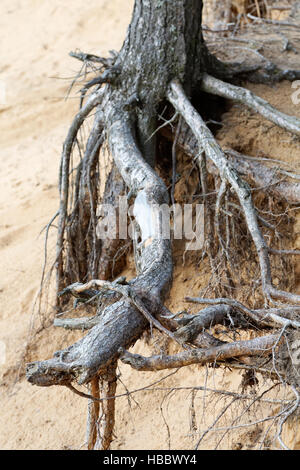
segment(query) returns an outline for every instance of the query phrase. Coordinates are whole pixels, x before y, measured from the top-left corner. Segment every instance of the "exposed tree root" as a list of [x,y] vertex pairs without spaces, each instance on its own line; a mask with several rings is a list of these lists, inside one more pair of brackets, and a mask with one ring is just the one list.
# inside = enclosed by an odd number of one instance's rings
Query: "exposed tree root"
[[[167,329],[153,316],[161,313],[161,303],[170,285],[172,269],[169,241],[155,238],[155,233],[151,236],[143,234],[143,220],[145,214],[136,212],[136,218],[142,241],[137,247],[137,268],[140,275],[127,286],[121,286],[96,279],[85,284],[70,285],[65,291],[80,293],[96,287],[104,288],[121,294],[123,298],[92,318],[68,319],[55,319],[56,326],[91,329],[87,336],[64,351],[57,352],[53,358],[47,361],[28,364],[27,371],[28,380],[33,383],[44,386],[57,384],[70,386],[75,379],[79,384],[97,381],[111,363],[140,336],[146,325],[146,320],[180,343],[192,344],[198,348],[174,356],[160,356],[147,359],[127,353],[122,353],[122,360],[140,370],[154,370],[177,367],[197,363],[218,362],[234,358],[265,354],[270,354],[279,341],[279,335],[273,335],[257,338],[251,341],[222,344],[215,338],[205,332],[205,328],[224,320],[230,313],[231,307],[238,307],[235,303],[227,302],[221,299],[223,304],[202,312],[182,327],[177,323],[175,335]],[[269,257],[269,251],[258,225],[256,212],[252,203],[249,188],[226,158],[202,119],[189,102],[179,84],[174,81],[168,93],[168,98],[193,131],[201,148],[217,169],[222,179],[217,206],[220,210],[225,189],[228,184],[234,189],[239,200],[259,256],[262,278],[263,290],[267,296],[280,297],[298,302],[299,298],[292,294],[279,292],[272,287]],[[149,210],[153,202],[161,204],[167,202],[167,193],[163,182],[144,161],[133,139],[129,115],[116,115],[112,104],[106,103],[107,120],[111,121],[109,136],[110,147],[117,166],[126,184],[134,193],[137,198],[141,194],[145,202],[143,212]],[[68,149],[64,148],[61,189],[66,186],[65,191],[61,191],[61,206],[65,218],[68,196],[68,191],[66,181],[69,153],[77,131],[88,110],[85,106],[73,126],[68,138]],[[242,307],[252,320],[264,325],[277,324],[299,328],[299,323],[282,317],[279,311],[254,311]],[[112,437],[113,408],[109,407],[104,413],[107,417],[103,433],[102,448],[109,448]],[[88,445],[90,449],[95,446],[95,424],[98,412],[94,404],[90,419]],[[91,110],[99,99],[98,95],[97,100],[87,104]],[[173,321],[167,314],[166,318],[169,328]],[[62,226],[60,227],[59,244],[63,238]],[[98,392],[94,390],[92,399],[97,401]],[[219,226],[219,239],[221,242],[221,230]],[[199,157],[199,166],[202,167],[202,161]],[[113,400],[108,400],[107,404],[112,404]],[[146,318],[136,313],[141,312]]]
[[[70,159],[74,143],[78,132],[85,119],[89,114],[101,101],[103,97],[103,89],[91,95],[85,105],[77,114],[70,128],[63,147],[63,151],[61,161],[59,185],[60,199],[58,230],[56,253],[57,290],[59,293],[65,286],[64,275],[63,252],[65,229],[68,214],[69,190]],[[74,193],[79,193],[79,187],[81,172],[84,176],[88,170],[90,161],[93,161],[97,153],[100,149],[101,141],[101,122],[99,116],[96,117],[94,128],[87,145],[86,156],[84,163],[80,166],[78,174],[78,179]],[[80,263],[80,258],[78,262]]]
[[226,83],[207,74],[204,74],[201,86],[202,90],[208,93],[214,94],[243,104],[260,114],[270,121],[283,128],[295,134],[300,135],[300,120],[293,116],[289,116],[279,111],[273,107],[266,101],[252,93],[250,90]]
[[[300,184],[286,180],[292,178],[292,174],[279,166],[284,164],[275,160],[276,168],[270,168],[266,165],[268,162],[273,163],[272,158],[258,158],[245,155],[231,149],[225,149],[224,151],[231,165],[241,176],[250,181],[258,188],[262,188],[270,194],[278,198],[286,200],[288,204],[300,204]],[[194,136],[188,129],[184,129],[184,131],[178,136],[177,145],[180,149],[192,158],[199,153],[201,153],[198,142]],[[219,175],[218,168],[214,165],[212,161],[208,160],[206,166],[209,173],[215,175]],[[169,140],[173,139],[173,133],[165,129],[160,133]],[[188,138],[185,137],[188,132]]]
[[[198,140],[200,148],[204,149],[206,155],[214,164],[218,169],[221,179],[228,182],[236,194],[242,207],[248,228],[256,248],[260,265],[263,291],[268,299],[271,297],[291,301],[289,302],[300,303],[300,296],[275,289],[272,284],[271,270],[269,256],[268,248],[265,241],[258,224],[257,215],[252,201],[250,188],[248,184],[243,181],[235,169],[229,163],[220,147],[201,117],[192,106],[179,83],[173,81],[168,92],[168,98],[175,108],[183,117],[195,135]],[[289,121],[282,117],[281,123]],[[223,84],[224,88],[227,89],[227,85]]]
[[[207,74],[216,67],[216,76],[222,67],[207,51],[201,33],[201,2],[194,0],[170,2],[151,2],[144,0],[135,3],[133,21],[121,52],[106,62],[103,58],[75,53],[78,60],[102,63],[101,76],[89,82],[83,90],[82,101],[89,88],[107,83],[89,95],[72,123],[63,148],[60,173],[60,206],[56,256],[57,292],[72,295],[97,306],[97,312],[91,317],[64,319],[56,317],[54,325],[66,328],[89,330],[87,335],[66,349],[55,353],[53,358],[27,364],[27,379],[33,384],[42,386],[63,385],[83,397],[90,399],[87,439],[89,449],[95,448],[108,449],[113,439],[117,359],[139,370],[156,370],[208,363],[230,365],[235,358],[241,359],[237,367],[256,368],[248,358],[265,356],[274,366],[272,372],[279,376],[274,359],[285,340],[285,331],[299,331],[300,323],[297,316],[300,307],[287,305],[269,309],[268,302],[278,299],[296,304],[300,302],[300,296],[277,289],[272,284],[270,254],[298,254],[289,250],[278,250],[268,246],[259,222],[272,229],[272,225],[259,214],[253,202],[251,187],[242,177],[252,180],[258,186],[264,186],[289,202],[298,203],[300,199],[299,184],[281,181],[279,174],[257,162],[228,151],[226,156],[192,102],[200,90],[242,103],[288,131],[300,135],[300,120],[283,114],[249,91],[221,81]],[[198,164],[202,192],[201,197],[209,214],[206,221],[211,238],[216,234],[217,244],[208,239],[203,252],[209,256],[212,273],[224,265],[228,283],[235,268],[231,262],[231,238],[236,226],[231,211],[229,192],[234,192],[258,256],[262,291],[265,299],[265,309],[251,309],[230,298],[186,298],[190,301],[210,305],[194,315],[173,315],[163,304],[171,286],[173,265],[170,240],[163,236],[163,222],[159,213],[152,212],[152,207],[170,203],[167,185],[155,170],[156,132],[156,117],[162,106],[169,110],[171,102],[179,119],[172,151],[171,201],[175,202],[174,192],[176,175],[176,145],[183,146]],[[128,199],[134,199],[133,243],[137,276],[128,283],[113,281],[112,259],[123,245],[118,240],[109,251],[109,243],[97,240],[97,207],[100,197],[99,152],[106,139],[113,158],[112,171],[102,201],[117,205],[118,196],[129,190]],[[186,349],[173,356],[163,355],[146,358],[126,352],[149,326],[154,327]],[[281,332],[258,337],[251,340],[225,343],[206,330],[217,324],[229,325],[233,328],[244,327],[247,322],[261,328],[281,328]],[[94,125],[88,139],[85,152],[79,161],[71,194],[70,183],[72,172],[71,158],[80,128],[91,111],[95,111]],[[215,177],[214,208],[208,202],[208,173]],[[186,143],[183,139],[184,120],[195,137]],[[90,385],[90,394],[81,393],[73,386],[74,382]],[[107,291],[110,305],[100,304],[101,291]],[[157,54],[152,57],[153,45],[150,32],[157,40]],[[161,74],[158,65],[166,59],[168,63]],[[142,41],[134,41],[141,33]],[[290,173],[283,176],[298,178]],[[176,118],[168,118],[167,125]],[[169,25],[169,20],[178,26]],[[145,23],[151,31],[145,30]]]
[[[118,302],[106,308],[102,314],[99,323],[81,340],[66,350],[57,352],[54,358],[44,362],[28,364],[27,375],[29,381],[43,386],[57,384],[64,385],[70,383],[75,379],[80,383],[89,382],[102,369],[106,367],[108,362],[118,357],[120,347],[128,347],[140,336],[146,325],[145,319],[131,302],[126,299]],[[109,135],[111,147],[118,168],[129,188],[134,188],[136,194],[142,193],[146,201],[144,210],[151,210],[151,204],[167,202],[167,193],[164,183],[144,161],[141,156],[132,137],[130,124],[124,115],[124,121],[116,120],[111,127]],[[151,311],[156,312],[170,286],[172,271],[170,240],[153,239],[149,245],[140,247],[140,270],[142,274],[130,283],[130,288],[140,296]],[[137,214],[137,222],[142,221],[144,214]]]
[[87,284],[81,285],[78,283],[74,285],[69,286],[66,290],[70,290],[73,294],[75,293],[79,294],[88,290],[94,287],[97,287],[101,289],[117,292],[134,305],[145,317],[149,322],[151,327],[153,325],[160,330],[168,335],[171,339],[176,340],[176,338],[170,332],[170,331],[163,327],[159,322],[147,309],[139,297],[129,285],[122,286],[115,283],[110,283],[106,281],[96,280],[90,280]]
[[[100,409],[99,402],[93,400],[89,400],[88,406],[87,429],[87,446],[88,450],[93,450],[95,446],[97,439],[97,424],[99,417],[99,407]],[[96,377],[91,380],[90,386],[91,394],[94,397],[99,399],[99,378]]]
[[[117,382],[116,370],[117,364],[116,362],[108,366],[106,371],[99,377],[92,379],[90,387],[91,393],[88,406],[87,435],[87,444],[88,450],[108,450],[113,439],[113,432],[115,420],[115,397]],[[88,397],[88,395],[82,393],[70,386],[69,387],[72,391],[77,394],[84,397]]]
[[137,370],[152,371],[187,366],[193,364],[204,364],[208,362],[214,363],[225,359],[242,356],[248,356],[270,354],[278,339],[279,335],[270,335],[268,336],[255,338],[254,340],[234,342],[213,348],[207,349],[198,349],[182,352],[172,356],[154,356],[147,358],[137,354],[131,354],[126,350],[121,357],[122,362],[130,365]]
[[216,305],[220,306],[224,308],[227,305],[235,308],[241,311],[246,314],[254,321],[258,324],[266,326],[290,326],[296,328],[300,328],[300,322],[286,317],[287,316],[291,316],[292,313],[300,313],[300,306],[291,306],[283,308],[273,308],[253,310],[232,299],[228,299],[224,298],[215,299],[195,298],[188,297],[185,299],[189,302],[192,302],[204,304],[209,304]]
[[113,439],[113,433],[115,421],[115,397],[117,384],[117,380],[116,371],[117,363],[115,362],[108,367],[105,374],[101,375],[100,380],[100,394],[103,399],[100,405],[101,411],[98,422],[99,444],[98,446],[99,450],[106,450],[110,448],[111,443]]

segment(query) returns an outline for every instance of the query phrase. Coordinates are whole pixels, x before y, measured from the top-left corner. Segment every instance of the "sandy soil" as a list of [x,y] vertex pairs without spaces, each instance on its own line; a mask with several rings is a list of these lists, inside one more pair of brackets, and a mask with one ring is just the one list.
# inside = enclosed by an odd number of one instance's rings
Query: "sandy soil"
[[[28,340],[29,329],[32,322],[32,306],[40,282],[44,253],[44,239],[39,233],[58,209],[57,175],[63,139],[78,105],[77,95],[73,94],[68,101],[64,100],[72,76],[78,71],[78,65],[67,53],[77,47],[84,51],[104,55],[111,49],[118,49],[121,45],[130,17],[133,1],[113,0],[72,1],[2,0],[0,7],[0,27],[2,38],[0,45],[0,85],[6,89],[6,99],[0,103],[0,149],[1,155],[0,178],[0,258],[1,262],[0,295],[0,339],[6,346],[6,361],[0,365],[1,384],[0,445],[1,449],[84,449],[85,437],[86,401],[63,388],[57,387],[44,389],[33,387],[25,381],[21,359]],[[199,391],[194,395],[188,389],[175,392],[167,389],[173,387],[205,386],[241,392],[242,375],[240,371],[225,371],[221,369],[201,369],[195,366],[183,369],[153,387],[166,389],[152,392],[145,391],[117,399],[116,434],[112,449],[192,449],[201,433],[212,423],[222,406],[228,403],[228,398]],[[225,117],[228,121],[219,136],[221,144],[234,146],[239,141],[239,149],[252,154],[261,150],[274,157],[291,161],[300,157],[299,146],[292,136],[271,126],[247,111],[232,108]],[[183,269],[179,261],[175,269],[174,282],[169,301],[169,307],[177,311],[187,307],[182,300],[186,293],[197,295],[203,283],[204,270],[188,265]],[[54,330],[50,327],[41,331],[25,358],[32,360],[50,357],[54,351],[74,342],[81,334]],[[129,390],[136,390],[158,381],[168,374],[164,371],[155,374],[133,372],[128,366],[122,366],[118,394],[124,393],[124,383]],[[290,101],[290,84],[285,83],[276,87],[276,92],[265,87],[252,87],[258,93],[286,112],[300,116],[300,107],[296,108]],[[264,428],[258,425],[253,429],[240,431],[225,439],[221,445],[225,448],[256,448]],[[171,348],[156,333],[152,339],[138,341],[134,350],[145,354]],[[286,433],[289,445],[300,449],[299,424]],[[259,405],[248,418],[265,416],[270,407]],[[212,448],[216,441],[216,436],[209,433],[201,448]],[[50,233],[50,258],[53,251],[55,231]],[[240,411],[232,405],[233,414]],[[294,245],[300,248],[299,237]],[[267,382],[260,385],[268,388]],[[196,420],[192,417],[195,408]],[[232,420],[230,415],[225,422]]]
[[[99,0],[66,2],[59,0],[41,2],[37,0],[19,1],[2,0],[0,8],[1,50],[0,82],[6,86],[6,102],[0,105],[0,148],[1,156],[0,179],[0,229],[1,275],[0,286],[1,318],[0,339],[6,343],[6,361],[0,370],[2,376],[0,442],[1,448],[62,448],[66,446],[79,447],[84,441],[85,402],[62,389],[57,393],[55,389],[43,390],[35,389],[24,381],[17,384],[6,396],[3,386],[13,382],[16,371],[14,367],[24,349],[28,335],[33,301],[39,285],[43,260],[43,236],[38,236],[41,230],[58,209],[57,179],[62,143],[73,115],[78,107],[77,96],[64,100],[71,79],[78,70],[78,62],[68,56],[69,51],[79,48],[84,51],[104,55],[108,55],[108,50],[120,48],[130,19],[132,2]],[[51,355],[55,348],[50,339],[42,338],[45,355]],[[68,414],[72,423],[72,438],[64,422]]]

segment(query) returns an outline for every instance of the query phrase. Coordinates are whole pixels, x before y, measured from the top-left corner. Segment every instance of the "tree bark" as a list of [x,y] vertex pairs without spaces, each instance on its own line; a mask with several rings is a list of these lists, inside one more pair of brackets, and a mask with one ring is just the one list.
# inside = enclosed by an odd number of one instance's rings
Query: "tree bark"
[[208,65],[212,58],[209,53],[203,38],[201,27],[203,2],[198,0],[178,0],[168,1],[136,0],[132,18],[125,41],[114,66],[118,74],[115,85],[118,91],[115,97],[118,106],[127,107],[135,118],[137,142],[146,161],[153,167],[155,163],[155,136],[149,139],[156,129],[156,119],[158,107],[165,99],[167,88],[171,80],[176,77],[182,82],[186,93],[190,96],[197,88],[201,81],[201,73],[208,69]]

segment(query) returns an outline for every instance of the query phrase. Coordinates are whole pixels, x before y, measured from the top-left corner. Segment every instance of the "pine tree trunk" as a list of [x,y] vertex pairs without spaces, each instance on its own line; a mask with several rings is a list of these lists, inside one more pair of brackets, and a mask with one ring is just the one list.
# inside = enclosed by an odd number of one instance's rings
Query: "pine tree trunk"
[[148,163],[154,166],[155,155],[155,138],[149,139],[156,127],[156,115],[159,104],[165,99],[167,88],[172,79],[177,78],[183,85],[188,95],[192,95],[193,91],[198,87],[201,80],[201,73],[207,71],[210,66],[211,58],[204,41],[201,28],[203,2],[198,0],[174,0],[170,1],[154,0],[136,0],[131,21],[124,44],[114,66],[118,76],[114,83],[115,89],[114,98],[118,107],[130,109],[136,120],[137,139],[144,157]]

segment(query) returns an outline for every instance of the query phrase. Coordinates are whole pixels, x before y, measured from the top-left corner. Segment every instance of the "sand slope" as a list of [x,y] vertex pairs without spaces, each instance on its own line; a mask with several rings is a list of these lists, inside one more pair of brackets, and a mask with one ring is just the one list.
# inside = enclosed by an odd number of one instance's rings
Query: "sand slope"
[[[41,230],[57,210],[58,204],[57,179],[62,144],[69,124],[78,106],[77,99],[64,100],[70,81],[62,78],[73,76],[78,70],[80,64],[68,56],[69,51],[79,48],[84,51],[104,55],[111,49],[120,49],[130,17],[132,2],[100,0],[67,2],[60,0],[25,0],[2,0],[0,7],[0,28],[1,32],[0,55],[0,84],[6,84],[6,102],[0,105],[0,267],[0,340],[5,341],[7,354],[5,365],[0,366],[0,372],[2,376],[0,430],[0,448],[49,448],[81,445],[84,439],[84,417],[78,420],[78,415],[85,412],[85,403],[63,390],[40,390],[25,382],[16,385],[7,398],[3,385],[12,383],[15,373],[14,366],[24,348],[28,334],[34,295],[39,285],[43,260],[43,236],[38,237]],[[74,435],[68,439],[69,429],[64,426],[65,418],[71,411]],[[45,339],[45,356],[53,354],[55,346]],[[77,416],[79,426],[73,425]]]

